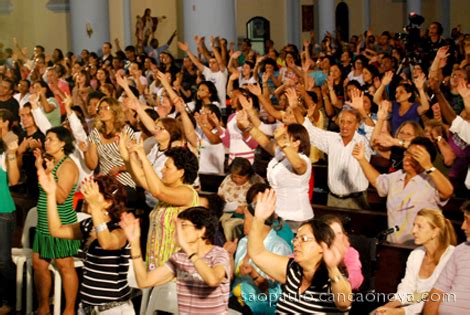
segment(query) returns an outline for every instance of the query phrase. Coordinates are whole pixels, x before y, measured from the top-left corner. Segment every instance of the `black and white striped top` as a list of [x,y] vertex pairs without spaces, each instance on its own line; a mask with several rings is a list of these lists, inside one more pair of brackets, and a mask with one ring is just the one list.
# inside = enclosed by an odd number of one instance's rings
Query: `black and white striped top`
[[[100,247],[97,238],[88,247],[84,249],[85,258],[82,281],[80,289],[80,294],[81,302],[90,305],[98,305],[120,301],[127,301],[130,297],[130,288],[127,280],[127,276],[129,268],[130,248],[129,244],[118,250],[105,250]],[[81,221],[81,230],[86,240],[93,227],[92,218]],[[118,223],[108,222],[108,229],[111,231],[120,227]]]
[[280,298],[277,303],[276,314],[347,314],[347,312],[342,312],[335,306],[327,269],[324,263],[320,265],[315,274],[310,287],[302,293],[298,293],[301,284],[303,272],[302,267],[291,258],[287,266],[286,283],[282,287],[282,293]]
[[[120,154],[117,139],[109,143],[103,143],[101,140],[101,136],[98,130],[95,127],[91,132],[89,136],[89,140],[96,144],[99,158],[99,162],[100,172],[104,174],[108,174],[113,167],[119,167],[125,165]],[[131,176],[128,172],[122,172],[116,175],[116,179],[125,186],[134,187],[136,186]],[[123,126],[123,132],[127,133],[130,139],[134,139],[134,132],[132,128],[127,125]]]

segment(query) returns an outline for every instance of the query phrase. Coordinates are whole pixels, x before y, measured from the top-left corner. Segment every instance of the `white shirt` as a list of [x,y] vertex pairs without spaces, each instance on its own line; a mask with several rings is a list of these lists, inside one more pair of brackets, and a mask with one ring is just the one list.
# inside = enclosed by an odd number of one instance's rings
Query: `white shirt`
[[21,95],[20,93],[16,93],[13,97],[17,100],[19,104],[19,108],[22,109],[25,104],[29,102],[30,94],[28,91],[21,99]]
[[[199,166],[199,173],[212,174],[224,174],[225,147],[222,142],[218,144],[211,144],[209,140],[201,129],[199,127],[195,130],[199,140],[200,147]],[[217,129],[214,128],[211,132],[214,134],[217,134]]]
[[226,91],[227,79],[228,73],[226,68],[224,71],[212,72],[208,67],[204,67],[203,74],[206,80],[209,81],[213,82],[217,90],[219,99],[220,100],[220,104],[219,108],[226,108]]
[[321,151],[328,154],[328,186],[331,192],[340,196],[348,195],[352,193],[365,191],[369,187],[369,183],[358,161],[351,155],[355,145],[362,142],[365,148],[365,159],[369,161],[372,151],[366,138],[356,132],[352,140],[345,146],[339,133],[323,130],[314,126],[308,119],[305,119],[303,125],[306,129],[309,135],[311,144],[318,148]]
[[403,304],[415,303],[414,304],[404,307],[405,314],[421,314],[425,302],[414,303],[421,300],[420,295],[431,290],[435,282],[454,251],[455,247],[450,245],[442,255],[437,266],[435,268],[431,276],[424,279],[419,276],[419,271],[425,255],[425,251],[424,247],[419,247],[412,251],[409,256],[407,262],[405,275],[398,286],[396,295],[394,296]]
[[[164,166],[167,159],[167,157],[164,152],[159,150],[159,145],[157,144],[156,143],[148,154],[147,157],[151,164],[155,172],[158,176],[160,178],[162,178],[162,170]],[[150,192],[146,190],[144,193],[145,195],[145,199],[146,203],[149,207],[154,208],[158,203],[158,199],[153,196]]]
[[[468,144],[470,144],[470,123],[466,121],[461,117],[459,116],[455,116],[457,117],[453,120],[449,130],[457,135]],[[469,165],[467,174],[465,182],[467,189],[470,189],[470,165]]]
[[276,193],[276,213],[285,220],[300,221],[305,221],[313,218],[313,210],[310,203],[309,196],[309,184],[311,173],[311,163],[308,157],[300,153],[300,157],[306,162],[307,168],[304,174],[299,175],[294,172],[290,163],[282,151],[276,147],[275,157],[269,163],[267,169],[267,180]]

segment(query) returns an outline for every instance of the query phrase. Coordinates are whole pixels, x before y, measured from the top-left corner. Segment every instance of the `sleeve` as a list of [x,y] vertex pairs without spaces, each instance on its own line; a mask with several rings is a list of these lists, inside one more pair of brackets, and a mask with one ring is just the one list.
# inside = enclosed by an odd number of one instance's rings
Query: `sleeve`
[[44,134],[46,134],[46,131],[52,127],[52,125],[40,107],[35,109],[30,109],[36,124],[40,131]]
[[99,133],[97,129],[95,127],[91,132],[89,137],[89,141],[95,143],[93,144],[98,144],[100,141],[99,137]]
[[68,119],[72,133],[77,143],[78,142],[85,142],[87,139],[87,135],[82,125],[75,112],[72,112],[68,117]]
[[256,149],[258,145],[257,141],[251,137],[251,135],[245,138],[244,136],[243,140],[248,146],[249,147],[252,149]]
[[178,255],[178,253],[174,253],[168,260],[165,264],[166,267],[174,274],[176,274],[177,268],[177,259],[176,255]]
[[413,303],[413,294],[415,291],[417,276],[419,271],[419,267],[421,264],[423,251],[422,249],[418,249],[411,252],[407,260],[405,275],[398,286],[397,291],[395,295],[395,299],[400,300],[401,304]]
[[456,274],[456,261],[457,251],[458,247],[456,249],[450,258],[448,262],[442,271],[439,277],[433,287],[441,291],[446,292],[450,292],[451,290],[452,284],[454,281]]
[[331,142],[332,138],[331,136],[335,134],[334,133],[327,131],[321,129],[316,127],[311,123],[309,119],[304,119],[303,125],[306,129],[308,133],[310,139],[310,143],[316,147],[321,151],[328,154],[329,144]]
[[470,123],[466,121],[461,117],[459,116],[455,116],[457,117],[453,120],[449,130],[457,135],[468,144],[469,142],[470,144]]
[[388,194],[390,184],[389,181],[389,174],[382,174],[378,176],[376,182],[376,189],[380,197],[386,197]]
[[232,273],[231,271],[231,267],[230,260],[228,252],[224,249],[220,247],[218,252],[214,257],[213,262],[213,266],[222,265],[225,267],[225,271],[226,271],[225,277],[226,279],[230,279]]
[[364,277],[362,273],[362,266],[360,261],[359,254],[353,247],[349,247],[344,258],[344,263],[346,266],[348,273],[348,279],[351,284],[352,289],[358,289],[364,281]]
[[211,74],[211,70],[206,66],[204,66],[202,73],[206,78],[207,80],[207,77]]

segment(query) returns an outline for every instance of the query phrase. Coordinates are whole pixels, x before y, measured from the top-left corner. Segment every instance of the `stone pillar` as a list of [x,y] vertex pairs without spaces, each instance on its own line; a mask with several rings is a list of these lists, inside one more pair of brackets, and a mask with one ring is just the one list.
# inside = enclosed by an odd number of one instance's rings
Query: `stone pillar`
[[209,45],[208,39],[210,35],[226,38],[228,42],[233,41],[237,44],[236,23],[236,11],[235,0],[183,0],[184,39],[189,45],[192,52],[195,53],[196,51],[194,40],[194,35],[201,35],[206,37],[206,44]]
[[335,1],[329,0],[318,0],[318,32],[317,36],[318,42],[321,42],[327,32],[330,32],[334,37],[335,25]]
[[75,54],[79,54],[82,49],[86,49],[97,52],[101,49],[103,42],[110,41],[109,24],[109,13],[108,0],[70,0],[71,35],[72,43],[72,50]]
[[127,46],[132,44],[132,25],[131,20],[132,22],[131,7],[130,0],[123,0],[123,28],[124,38],[123,47]]
[[295,44],[300,49],[302,49],[301,39],[300,32],[301,28],[300,19],[300,4],[299,0],[287,0],[285,4],[287,5],[285,10],[286,14],[286,25],[287,43]]
[[370,7],[370,0],[363,0],[363,31],[369,29],[371,24]]
[[412,12],[414,12],[420,15],[422,15],[421,0],[407,0],[406,5],[407,12],[406,13],[407,15],[411,13]]

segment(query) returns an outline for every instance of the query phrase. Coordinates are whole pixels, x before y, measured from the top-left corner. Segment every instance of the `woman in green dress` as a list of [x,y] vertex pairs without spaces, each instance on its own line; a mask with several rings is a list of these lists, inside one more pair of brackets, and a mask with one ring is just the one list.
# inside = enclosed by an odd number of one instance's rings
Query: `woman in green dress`
[[[66,299],[64,314],[74,314],[75,303],[78,287],[78,278],[75,270],[72,256],[76,254],[80,245],[80,241],[55,238],[51,236],[48,228],[47,211],[47,195],[40,186],[40,193],[37,206],[38,216],[38,223],[34,240],[33,251],[33,266],[35,273],[35,282],[39,305],[37,314],[43,315],[50,313],[49,304],[49,295],[51,287],[51,278],[48,268],[50,263],[53,259],[61,275]],[[69,224],[77,222],[77,216],[73,208],[73,197],[79,176],[79,171],[75,163],[67,156],[74,151],[73,139],[69,131],[63,127],[54,127],[47,131],[44,149],[48,157],[44,159],[39,148],[34,153],[36,160],[36,167],[39,168],[45,161],[46,165],[46,172],[51,172],[57,183],[57,206],[62,224]]]

